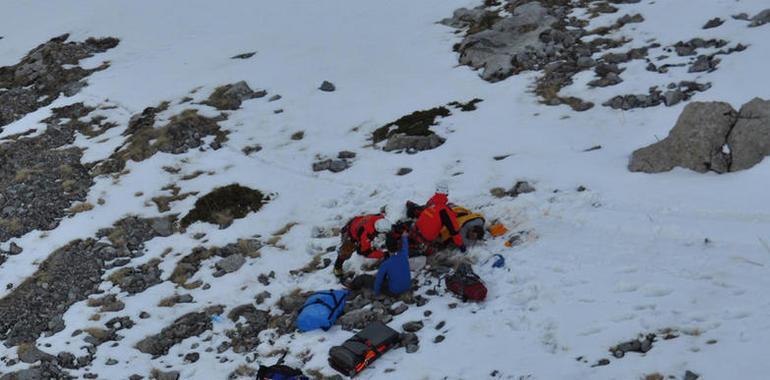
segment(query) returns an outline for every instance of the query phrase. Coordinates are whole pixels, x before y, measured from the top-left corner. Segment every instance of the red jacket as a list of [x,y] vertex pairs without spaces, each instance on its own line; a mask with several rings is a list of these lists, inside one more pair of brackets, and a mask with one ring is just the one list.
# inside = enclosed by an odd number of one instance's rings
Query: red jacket
[[442,227],[446,227],[450,233],[453,243],[458,247],[462,247],[464,244],[462,237],[459,233],[459,227],[456,214],[447,206],[448,200],[445,194],[436,193],[427,203],[425,207],[420,214],[415,225],[422,238],[431,242],[436,241],[439,237]]
[[348,232],[351,238],[358,243],[358,253],[371,258],[380,258],[384,257],[384,253],[372,246],[372,241],[378,234],[375,228],[375,223],[380,219],[384,218],[384,216],[380,214],[374,215],[365,215],[354,218],[349,224]]

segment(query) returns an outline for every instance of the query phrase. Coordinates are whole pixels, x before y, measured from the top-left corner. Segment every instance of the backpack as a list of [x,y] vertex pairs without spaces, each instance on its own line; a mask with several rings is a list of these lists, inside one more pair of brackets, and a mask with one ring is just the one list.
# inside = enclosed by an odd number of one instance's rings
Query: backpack
[[487,292],[487,288],[478,276],[474,273],[469,265],[463,264],[456,269],[453,273],[446,277],[445,282],[447,288],[453,293],[461,298],[464,302],[469,301],[482,301],[486,298]]
[[308,380],[310,379],[299,370],[285,365],[276,364],[271,366],[262,366],[261,364],[257,376],[257,380]]
[[347,290],[331,290],[317,292],[311,295],[306,301],[300,310],[296,320],[296,325],[299,330],[303,332],[319,329],[328,330],[336,321],[343,311],[345,306],[346,298],[349,293]]
[[379,321],[375,321],[346,341],[342,345],[332,347],[329,352],[329,363],[334,369],[347,376],[353,377],[362,371],[374,361],[400,342],[400,334],[383,323]]

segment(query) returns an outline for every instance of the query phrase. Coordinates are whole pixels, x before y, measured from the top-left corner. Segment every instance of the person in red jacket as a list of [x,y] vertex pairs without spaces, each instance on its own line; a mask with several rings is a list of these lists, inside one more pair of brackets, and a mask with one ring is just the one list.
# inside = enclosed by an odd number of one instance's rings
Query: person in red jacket
[[413,235],[415,239],[425,247],[425,254],[432,253],[431,246],[439,240],[440,234],[442,227],[446,227],[450,234],[452,242],[464,253],[466,249],[457,220],[457,216],[448,205],[447,189],[446,185],[438,185],[436,192],[429,200],[424,207],[414,206],[414,203],[410,211],[408,203],[407,213],[416,218],[413,230]]
[[341,231],[341,244],[338,250],[338,255],[334,267],[334,274],[339,277],[344,275],[343,268],[343,263],[352,256],[354,251],[361,255],[365,256],[372,259],[380,259],[386,257],[385,253],[375,244],[375,239],[382,234],[385,235],[391,230],[392,223],[381,214],[375,214],[373,215],[365,215],[356,217],[349,221]]

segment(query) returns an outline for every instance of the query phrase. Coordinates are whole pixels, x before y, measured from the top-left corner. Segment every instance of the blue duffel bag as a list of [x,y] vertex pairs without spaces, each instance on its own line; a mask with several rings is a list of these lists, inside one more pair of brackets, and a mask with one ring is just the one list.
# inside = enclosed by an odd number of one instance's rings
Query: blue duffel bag
[[300,310],[296,320],[296,325],[299,330],[304,332],[319,329],[328,330],[334,324],[338,317],[342,314],[349,291],[345,290],[331,290],[327,291],[320,291],[313,294],[308,298]]

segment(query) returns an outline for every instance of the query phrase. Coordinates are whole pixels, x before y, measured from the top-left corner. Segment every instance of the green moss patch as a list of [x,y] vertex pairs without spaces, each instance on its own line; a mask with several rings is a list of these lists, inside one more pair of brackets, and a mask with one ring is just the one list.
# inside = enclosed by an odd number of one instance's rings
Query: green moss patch
[[430,126],[435,125],[437,118],[450,116],[451,112],[445,106],[440,106],[425,110],[416,111],[408,115],[404,116],[393,122],[387,124],[375,130],[372,136],[373,141],[375,144],[383,141],[396,134],[404,134],[410,136],[429,136],[436,133],[430,130]]

